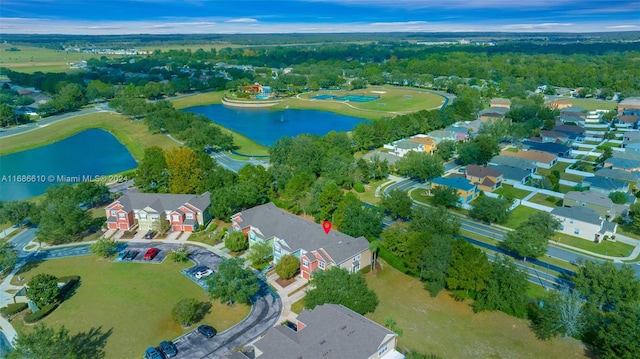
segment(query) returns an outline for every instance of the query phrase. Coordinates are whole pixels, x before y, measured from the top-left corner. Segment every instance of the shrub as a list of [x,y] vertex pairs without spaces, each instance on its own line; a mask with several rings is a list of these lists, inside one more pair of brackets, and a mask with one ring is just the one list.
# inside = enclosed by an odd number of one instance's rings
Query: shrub
[[359,193],[363,193],[365,192],[365,188],[363,184],[359,183],[354,183],[353,187],[355,191]]
[[52,303],[45,306],[40,310],[34,313],[30,313],[25,315],[23,320],[27,323],[33,323],[43,318],[49,314],[58,307],[58,303]]
[[233,231],[229,233],[225,240],[225,247],[231,251],[238,252],[244,250],[248,247],[247,236],[242,232]]
[[292,255],[285,255],[279,261],[275,268],[276,272],[280,278],[285,279],[289,279],[293,277],[298,272],[300,265],[299,259]]
[[378,256],[383,259],[391,266],[396,269],[406,274],[411,274],[404,261],[399,257],[385,247],[380,247],[378,250]]
[[0,313],[4,316],[13,315],[18,313],[26,309],[29,306],[25,303],[11,303],[6,306],[7,307],[0,308]]
[[65,282],[65,284],[60,288],[58,296],[59,300],[62,301],[66,300],[71,293],[79,283],[80,281],[80,277],[78,276],[66,276],[68,277],[59,278],[60,283],[61,282]]

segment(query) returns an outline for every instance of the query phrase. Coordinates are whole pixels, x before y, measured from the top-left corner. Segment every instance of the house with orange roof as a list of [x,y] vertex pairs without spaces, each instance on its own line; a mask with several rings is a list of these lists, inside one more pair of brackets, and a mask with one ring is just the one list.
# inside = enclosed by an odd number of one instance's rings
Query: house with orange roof
[[492,98],[490,102],[490,107],[494,108],[496,107],[500,107],[508,109],[510,109],[511,103],[512,102],[508,99],[502,98]]
[[476,165],[467,165],[465,172],[465,177],[473,184],[477,184],[479,189],[487,192],[491,192],[502,187],[503,179],[503,174],[498,170],[493,168]]
[[419,134],[412,137],[408,140],[419,144],[423,146],[425,152],[432,154],[437,150],[437,143],[435,139],[426,135]]
[[545,168],[551,168],[556,164],[558,160],[558,156],[546,152],[534,150],[520,150],[516,152],[506,151],[502,151],[499,155],[515,157],[528,160],[534,162],[538,167]]

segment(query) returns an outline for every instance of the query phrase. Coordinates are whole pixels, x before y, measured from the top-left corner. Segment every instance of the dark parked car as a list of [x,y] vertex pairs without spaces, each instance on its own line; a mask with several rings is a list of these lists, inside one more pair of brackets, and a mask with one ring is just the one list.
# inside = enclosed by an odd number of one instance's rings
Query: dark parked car
[[145,239],[150,239],[154,238],[157,233],[155,231],[151,230],[149,230],[145,235]]
[[157,255],[160,251],[160,249],[156,248],[149,248],[146,252],[143,257],[143,259],[147,260],[151,260],[157,256]]
[[208,325],[201,325],[197,327],[197,331],[203,335],[208,338],[211,338],[215,336],[216,334],[216,332],[214,328]]
[[163,359],[162,354],[154,347],[149,347],[145,352],[145,359]]
[[159,346],[160,351],[163,353],[166,358],[170,358],[176,356],[178,351],[176,345],[172,342],[166,341],[162,341]]
[[136,257],[139,253],[139,251],[134,250],[130,250],[125,252],[122,258],[122,260],[126,260],[129,261],[135,259]]

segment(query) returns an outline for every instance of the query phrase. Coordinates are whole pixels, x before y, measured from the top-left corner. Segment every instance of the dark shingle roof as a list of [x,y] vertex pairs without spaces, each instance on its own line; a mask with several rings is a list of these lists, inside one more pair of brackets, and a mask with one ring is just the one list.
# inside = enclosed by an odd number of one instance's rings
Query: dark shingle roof
[[628,184],[624,182],[608,178],[598,177],[585,177],[582,181],[592,188],[597,188],[607,190],[622,190],[626,187],[628,187]]
[[503,174],[499,171],[499,170],[488,167],[481,166],[477,165],[468,165],[466,168],[466,174],[471,176],[483,178],[489,176],[494,177],[498,177]]
[[578,220],[580,221],[597,225],[602,225],[602,220],[598,214],[594,210],[590,208],[579,206],[575,206],[573,207],[557,207],[553,209],[550,213],[557,216]]
[[260,359],[333,359],[356,358],[368,358],[376,354],[380,346],[396,334],[361,315],[341,305],[325,304],[316,307],[312,310],[303,310],[298,317],[298,321],[304,324],[304,328],[300,329],[296,332],[286,326],[280,325],[269,330],[265,336],[253,345],[262,352]]
[[204,211],[210,204],[210,193],[206,192],[201,195],[185,194],[168,194],[146,193],[129,192],[118,199],[124,210],[128,212],[134,210],[144,209],[144,208],[148,207],[152,208],[158,212],[176,210],[180,207],[188,203],[202,211]]
[[610,178],[615,179],[636,183],[640,180],[640,175],[633,172],[628,172],[623,170],[615,169],[601,169],[596,171],[595,175],[598,177]]
[[487,166],[501,172],[503,176],[503,179],[516,181],[521,182],[525,178],[526,178],[532,174],[528,171],[517,167],[502,165],[490,164]]
[[529,169],[534,169],[537,167],[535,163],[531,161],[516,157],[503,155],[499,155],[492,158],[489,163],[498,165],[502,165],[514,167],[519,168],[524,170]]
[[537,150],[553,154],[553,155],[564,154],[570,151],[570,148],[564,145],[550,142],[544,143],[540,142],[528,141],[523,141],[524,146],[534,150]]
[[266,203],[240,212],[232,217],[239,223],[241,228],[251,226],[258,229],[265,239],[276,237],[286,242],[292,251],[303,249],[307,251],[313,251],[322,248],[337,265],[368,249],[370,243],[363,237],[355,238],[332,229],[327,235],[321,225],[290,213],[278,208],[272,203]]
[[564,199],[573,200],[610,208],[614,204],[608,196],[596,191],[588,190],[590,191],[570,191],[565,194]]

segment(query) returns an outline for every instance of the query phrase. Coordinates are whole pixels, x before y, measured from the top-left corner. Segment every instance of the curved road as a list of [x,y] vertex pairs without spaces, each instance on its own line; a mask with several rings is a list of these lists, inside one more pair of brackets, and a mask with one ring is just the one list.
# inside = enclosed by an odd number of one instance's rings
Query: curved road
[[[257,338],[276,324],[282,310],[282,302],[276,293],[272,291],[263,279],[259,277],[261,291],[252,300],[252,307],[250,313],[243,321],[210,339],[207,339],[196,331],[192,331],[174,340],[179,349],[179,354],[177,358],[218,358],[227,353],[237,346],[245,345]],[[25,250],[25,246],[29,245],[36,237],[36,228],[30,227],[15,235],[10,241],[18,252],[18,261],[16,268],[20,267],[30,261],[52,259],[86,255],[90,254],[89,244],[82,245],[62,246],[54,249],[40,250],[35,249]],[[1,294],[0,306],[10,303],[12,297],[3,292]],[[201,263],[201,256],[206,254],[201,253],[193,258],[196,265]],[[131,243],[131,246],[138,246],[149,247],[148,243]],[[200,248],[196,251],[206,252],[210,255],[218,256],[214,253]],[[162,246],[179,246],[176,244],[162,244]],[[156,343],[148,343],[152,345]]]

